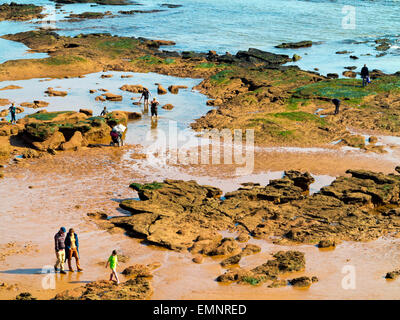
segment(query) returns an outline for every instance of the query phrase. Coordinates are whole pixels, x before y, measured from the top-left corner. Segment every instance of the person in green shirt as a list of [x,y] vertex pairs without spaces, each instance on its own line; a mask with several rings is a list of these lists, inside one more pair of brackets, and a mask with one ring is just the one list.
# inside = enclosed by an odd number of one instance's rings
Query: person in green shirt
[[110,281],[114,280],[113,279],[114,276],[118,285],[120,283],[117,274],[116,269],[118,262],[117,251],[115,250],[113,250],[112,254],[109,258],[106,264],[106,268],[110,265],[111,272],[110,277]]

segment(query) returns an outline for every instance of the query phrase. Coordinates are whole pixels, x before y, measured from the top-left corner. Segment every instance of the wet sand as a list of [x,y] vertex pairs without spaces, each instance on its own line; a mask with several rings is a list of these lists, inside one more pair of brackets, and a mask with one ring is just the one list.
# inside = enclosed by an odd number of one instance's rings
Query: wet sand
[[[100,229],[86,217],[88,212],[104,212],[111,216],[126,214],[118,206],[118,200],[138,197],[128,186],[133,181],[151,181],[159,176],[164,178],[185,179],[194,178],[200,183],[218,186],[225,192],[235,189],[244,181],[257,181],[266,184],[268,179],[278,178],[283,168],[287,169],[296,160],[289,157],[287,162],[282,158],[275,158],[276,167],[259,159],[259,172],[249,176],[232,178],[228,170],[208,166],[209,170],[196,170],[175,166],[170,169],[149,167],[145,160],[125,161],[127,152],[138,152],[138,147],[126,147],[122,149],[112,148],[90,149],[56,155],[48,158],[27,160],[20,164],[5,168],[6,177],[0,181],[0,193],[5,196],[0,203],[0,246],[14,241],[21,246],[27,243],[32,243],[32,250],[7,256],[0,263],[0,282],[17,285],[17,290],[0,289],[0,299],[13,299],[20,292],[28,291],[40,299],[48,299],[54,297],[56,293],[72,287],[80,286],[90,281],[108,278],[108,271],[103,266],[112,249],[116,249],[131,259],[120,266],[119,271],[129,264],[159,262],[163,265],[154,272],[153,284],[154,292],[152,299],[382,299],[387,298],[396,299],[399,291],[397,282],[384,280],[384,274],[398,268],[400,239],[382,239],[367,243],[340,243],[335,250],[325,251],[311,245],[279,246],[267,241],[253,239],[249,241],[262,247],[261,253],[244,258],[240,263],[242,267],[253,267],[265,262],[273,252],[284,249],[296,249],[306,253],[306,270],[290,277],[305,275],[319,277],[320,281],[304,291],[289,286],[277,289],[270,289],[265,286],[237,285],[221,285],[214,279],[226,270],[219,265],[221,258],[206,258],[203,264],[193,264],[191,253],[178,253],[142,243],[140,239],[129,238],[123,232],[112,234]],[[73,227],[80,236],[81,261],[84,272],[56,276],[56,289],[48,290],[42,289],[42,280],[47,275],[41,273],[43,267],[51,268],[55,261],[53,237],[60,226]],[[342,288],[342,268],[347,265],[355,266],[356,275],[356,290],[346,290]],[[346,158],[343,164],[333,157],[330,162],[325,158],[326,167],[320,167],[318,174],[332,176],[348,163]],[[308,163],[301,154],[297,159],[307,171],[315,166],[312,157]],[[372,163],[358,160],[358,168],[371,169]],[[317,178],[318,188],[331,182]],[[265,154],[266,158],[274,158],[273,154]],[[279,170],[268,172],[267,168]]]

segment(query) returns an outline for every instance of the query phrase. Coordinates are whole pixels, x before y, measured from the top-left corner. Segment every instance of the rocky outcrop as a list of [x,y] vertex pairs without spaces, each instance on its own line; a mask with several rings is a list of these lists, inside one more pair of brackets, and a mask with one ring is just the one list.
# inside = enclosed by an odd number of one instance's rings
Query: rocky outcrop
[[133,93],[142,93],[144,89],[145,88],[141,85],[129,85],[127,84],[120,87],[120,90],[127,91]]
[[121,95],[114,94],[106,92],[102,95],[104,96],[106,100],[111,101],[122,101],[122,99],[123,99]]
[[298,42],[282,43],[279,45],[275,46],[276,48],[293,49],[308,47],[310,47],[313,45],[312,41],[302,41]]
[[138,276],[133,279],[123,282],[118,285],[111,281],[97,281],[89,283],[84,286],[74,289],[65,291],[56,295],[54,300],[142,300],[147,299],[153,294],[153,289],[150,280],[145,277]]
[[166,180],[162,183],[139,184],[135,183],[130,186],[138,192],[140,200],[125,200],[120,203],[120,207],[131,212],[133,216],[111,218],[108,222],[112,225],[126,229],[129,235],[144,237],[151,242],[177,251],[190,250],[193,254],[216,255],[228,255],[233,256],[241,252],[239,244],[232,238],[222,238],[218,231],[233,230],[239,233],[249,233],[254,237],[268,239],[273,238],[275,243],[291,243],[296,242],[317,244],[321,247],[334,246],[338,240],[362,241],[375,239],[389,233],[398,233],[400,229],[400,176],[383,174],[360,170],[347,170],[348,176],[340,176],[330,185],[322,188],[320,192],[310,195],[308,189],[314,179],[307,173],[287,171],[283,179],[272,180],[266,187],[248,183],[235,191],[225,194],[225,198],[221,199],[221,190],[208,186],[202,186],[193,181]]
[[68,150],[77,150],[82,147],[87,146],[88,144],[85,138],[83,137],[81,132],[79,131],[75,131],[75,132],[69,141],[64,143],[61,145],[61,149],[65,151]]
[[54,88],[49,87],[45,92],[48,96],[66,96],[68,93],[65,91],[59,91],[52,89]]
[[8,20],[15,21],[25,21],[35,19],[40,19],[44,17],[42,13],[43,7],[30,4],[19,4],[12,2],[9,4],[5,3],[0,5],[0,21]]
[[282,281],[278,278],[280,274],[304,271],[305,267],[305,262],[304,253],[297,251],[279,251],[272,256],[275,259],[269,260],[265,263],[250,270],[239,268],[231,269],[218,277],[216,281],[225,283],[236,282],[242,284],[246,283],[255,285],[264,283],[268,283],[270,287],[278,287],[276,282]]

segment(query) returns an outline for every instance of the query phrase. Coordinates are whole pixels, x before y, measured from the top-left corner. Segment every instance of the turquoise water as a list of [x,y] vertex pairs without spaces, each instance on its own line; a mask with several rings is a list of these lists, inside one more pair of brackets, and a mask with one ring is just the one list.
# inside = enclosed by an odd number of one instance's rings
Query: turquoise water
[[[64,35],[74,36],[80,33],[107,32],[118,35],[174,40],[178,45],[168,50],[191,50],[200,51],[215,50],[220,53],[228,51],[232,53],[254,47],[279,53],[286,53],[290,55],[296,52],[304,58],[295,64],[302,68],[311,70],[317,67],[321,73],[336,72],[341,73],[346,65],[360,67],[366,62],[372,69],[376,68],[388,72],[400,71],[399,57],[400,53],[399,32],[400,28],[399,8],[400,2],[396,0],[357,1],[351,0],[311,0],[307,1],[293,0],[217,0],[145,0],[139,2],[144,5],[114,6],[101,6],[90,4],[64,5],[55,15],[57,32]],[[111,11],[118,16],[111,18],[87,20],[82,22],[66,22],[64,17],[72,12],[79,13],[85,11]],[[313,40],[321,43],[310,48],[295,50],[277,49],[273,47],[279,43],[301,40]],[[345,5],[355,6],[355,29],[346,29],[342,27],[342,20],[346,15],[341,11]],[[374,40],[387,36],[392,42],[392,47],[384,57],[377,57]],[[118,10],[150,10],[161,9],[166,11],[154,13],[141,13],[133,15],[119,15]],[[360,56],[359,60],[353,61],[346,55],[334,54],[340,50],[353,51],[353,55]],[[0,34],[20,31],[0,23]],[[181,4],[180,8],[161,8],[160,3]],[[53,5],[49,0],[39,0],[34,4]],[[32,3],[28,0],[20,0],[19,3]],[[0,56],[6,56],[2,46]],[[32,29],[40,25],[30,24]],[[29,25],[23,22],[24,28]],[[366,43],[354,44],[361,41]]]

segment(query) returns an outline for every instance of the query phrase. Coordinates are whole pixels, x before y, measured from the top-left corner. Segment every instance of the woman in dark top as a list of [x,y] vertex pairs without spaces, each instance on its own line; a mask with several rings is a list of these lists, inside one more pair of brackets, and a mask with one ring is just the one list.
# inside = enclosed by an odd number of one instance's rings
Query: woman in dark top
[[157,119],[158,118],[157,105],[158,107],[159,103],[156,99],[157,98],[153,98],[153,99],[151,103],[151,117],[152,119],[154,115]]

